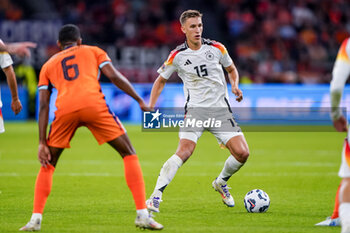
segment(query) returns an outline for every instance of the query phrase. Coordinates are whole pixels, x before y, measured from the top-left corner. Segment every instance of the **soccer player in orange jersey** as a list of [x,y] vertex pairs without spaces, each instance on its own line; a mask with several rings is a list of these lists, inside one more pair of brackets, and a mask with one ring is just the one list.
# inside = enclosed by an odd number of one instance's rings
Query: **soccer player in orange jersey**
[[[69,24],[62,27],[59,33],[58,45],[62,50],[47,61],[42,67],[38,84],[40,104],[39,108],[39,141],[38,156],[41,166],[35,185],[33,214],[30,221],[19,230],[24,231],[40,230],[44,207],[51,190],[53,174],[59,158],[64,149],[70,147],[70,141],[79,126],[86,126],[93,134],[100,145],[107,142],[120,154],[124,161],[125,176],[127,184],[133,196],[137,211],[135,222],[136,227],[159,230],[164,227],[149,216],[145,203],[145,187],[141,168],[137,156],[124,128],[119,120],[109,109],[105,101],[99,82],[100,71],[110,79],[114,84],[133,98],[138,102],[142,110],[149,110],[149,108],[135,91],[127,79],[114,68],[109,57],[102,49],[92,46],[82,45],[79,28],[74,25]],[[55,118],[51,125],[49,135],[46,135],[47,130],[50,94],[51,88],[57,88],[57,94]]]

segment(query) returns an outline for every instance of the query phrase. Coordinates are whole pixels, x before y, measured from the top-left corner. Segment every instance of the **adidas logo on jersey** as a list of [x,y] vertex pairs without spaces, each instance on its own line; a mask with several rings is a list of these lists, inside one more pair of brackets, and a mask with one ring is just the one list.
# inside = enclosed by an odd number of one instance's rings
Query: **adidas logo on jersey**
[[184,66],[192,64],[192,62],[188,59],[187,59],[184,65]]

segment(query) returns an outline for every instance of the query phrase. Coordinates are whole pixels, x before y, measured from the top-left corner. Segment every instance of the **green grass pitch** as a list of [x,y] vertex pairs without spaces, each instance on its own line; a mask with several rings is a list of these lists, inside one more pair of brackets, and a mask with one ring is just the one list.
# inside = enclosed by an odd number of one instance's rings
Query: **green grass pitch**
[[[268,133],[248,132],[245,135],[250,148],[250,158],[244,167],[230,179],[229,184],[236,203],[234,209],[224,206],[218,193],[212,189],[211,182],[219,173],[228,155],[228,151],[219,148],[214,137],[208,133],[203,134],[192,157],[179,170],[176,176],[164,193],[160,211],[154,218],[165,226],[163,232],[237,232],[241,233],[274,232],[299,232],[341,232],[339,227],[317,227],[313,225],[332,213],[335,193],[340,180],[337,174],[340,163],[340,156],[344,134],[333,132],[272,132]],[[122,158],[107,145],[98,146],[91,133],[85,128],[80,128],[71,142],[72,147],[63,153],[56,168],[52,191],[46,206],[42,226],[42,232],[100,232],[142,232],[134,226],[135,212],[131,194],[125,183]],[[35,178],[40,166],[37,160],[37,150],[38,136],[36,123],[13,123],[5,122],[6,132],[0,135],[0,232],[16,232],[29,220],[31,213]],[[147,197],[152,193],[161,165],[175,152],[178,141],[177,133],[159,133],[141,132],[140,126],[125,125],[131,140],[139,156],[146,184]],[[259,214],[247,213],[244,207],[243,200],[245,194],[253,188],[261,188],[270,195],[271,205],[267,213]]]

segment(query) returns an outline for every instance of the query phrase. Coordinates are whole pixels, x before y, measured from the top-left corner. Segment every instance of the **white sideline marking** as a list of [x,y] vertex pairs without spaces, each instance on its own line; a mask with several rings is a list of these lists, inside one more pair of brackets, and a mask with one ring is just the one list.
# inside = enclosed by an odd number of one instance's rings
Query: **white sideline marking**
[[[269,172],[265,172],[243,173],[239,176],[252,177],[264,177],[268,176],[273,177],[271,176],[279,177],[284,176],[282,177],[292,176],[296,177],[299,176],[322,177],[337,176],[337,172],[309,172],[311,173],[305,172],[283,172],[279,173]],[[124,177],[124,174],[101,173],[62,173],[58,172],[54,174],[54,176],[73,177]],[[0,173],[0,177],[36,177],[38,173]],[[189,177],[208,176],[214,176],[217,174],[211,173],[185,173],[177,175],[180,177],[183,176]],[[149,174],[145,173],[144,176],[156,176],[156,173]]]
[[[282,167],[280,166],[295,167],[338,167],[340,163],[336,162],[307,162],[303,161],[287,162],[279,162],[281,161],[274,162],[248,161],[247,165],[253,165],[257,164],[260,166],[267,166],[271,167],[275,166]],[[121,165],[123,160],[115,160],[71,160],[61,161],[60,164],[72,164],[93,165]],[[0,165],[7,164],[17,164],[32,165],[34,164],[39,166],[39,162],[36,160],[16,160],[2,160]],[[225,159],[219,162],[203,161],[191,161],[187,166],[201,166],[205,165],[216,166],[220,166],[220,167],[224,165]],[[158,167],[162,165],[162,162],[141,161],[141,166],[153,166]]]

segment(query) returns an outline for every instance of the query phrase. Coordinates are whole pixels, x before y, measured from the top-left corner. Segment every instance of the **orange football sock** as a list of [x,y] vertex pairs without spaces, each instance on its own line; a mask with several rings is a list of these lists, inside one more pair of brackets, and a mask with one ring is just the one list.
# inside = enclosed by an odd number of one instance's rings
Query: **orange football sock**
[[336,192],[335,204],[332,216],[331,215],[331,219],[334,219],[339,217],[339,191],[341,186],[341,182],[340,185],[338,187],[337,194]]
[[42,214],[48,197],[51,191],[53,174],[55,170],[55,167],[49,164],[45,169],[45,167],[41,167],[37,177],[35,185],[34,200],[34,204],[33,213],[40,213]]
[[129,188],[132,193],[133,197],[136,207],[137,210],[144,209],[146,208],[145,201],[146,201],[145,192],[145,187],[141,168],[139,162],[138,157],[135,155],[129,155],[124,157],[124,167],[125,177],[127,184]]

